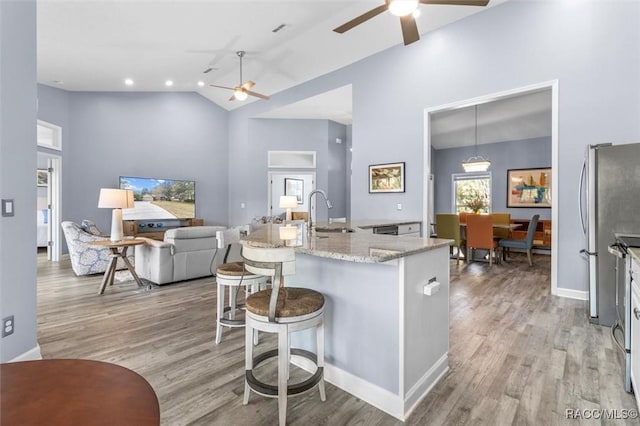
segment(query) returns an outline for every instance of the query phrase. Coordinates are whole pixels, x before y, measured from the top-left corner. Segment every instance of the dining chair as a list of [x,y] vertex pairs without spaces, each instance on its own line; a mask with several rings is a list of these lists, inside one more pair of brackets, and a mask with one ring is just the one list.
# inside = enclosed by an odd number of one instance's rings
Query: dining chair
[[462,224],[467,223],[467,218],[470,213],[468,212],[459,212],[458,214],[459,218],[459,222],[462,223]]
[[[494,225],[510,225],[511,218],[510,213],[490,213],[493,220]],[[506,228],[494,228],[493,233],[494,239],[511,238],[511,230]]]
[[493,237],[493,218],[489,215],[473,215],[467,215],[467,221],[466,234],[467,238],[466,242],[467,248],[467,261],[473,259],[472,254],[475,249],[484,249],[489,251],[489,262],[491,266],[493,262],[492,254],[496,259],[496,263],[500,262],[497,254],[498,244]]
[[527,252],[528,260],[530,266],[533,266],[532,259],[532,253],[533,241],[535,233],[539,219],[539,214],[534,214],[531,219],[528,226],[526,238],[524,240],[518,239],[502,239],[499,241],[499,245],[502,249],[503,254],[503,258],[506,262],[506,257],[505,248],[511,248],[522,249]]
[[451,239],[455,242],[454,246],[450,246],[450,252],[453,248],[455,246],[457,250],[457,265],[460,261],[460,256],[464,243],[461,237],[461,234],[459,218],[457,214],[436,214],[436,230],[437,238],[447,239]]

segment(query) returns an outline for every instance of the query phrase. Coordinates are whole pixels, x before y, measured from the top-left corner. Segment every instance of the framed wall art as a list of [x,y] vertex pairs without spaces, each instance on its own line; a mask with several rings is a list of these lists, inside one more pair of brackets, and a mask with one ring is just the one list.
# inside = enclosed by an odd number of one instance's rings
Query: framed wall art
[[37,186],[41,186],[45,187],[48,186],[48,171],[45,169],[37,169],[37,179],[36,177]]
[[284,179],[285,185],[285,191],[284,195],[289,196],[296,196],[298,205],[304,203],[303,199],[304,193],[304,180],[300,179],[286,178]]
[[551,208],[551,192],[552,168],[533,168],[531,169],[511,169],[507,170],[507,207],[512,208],[526,207],[527,208]]
[[374,165],[369,165],[369,193],[396,193],[405,192],[405,162],[400,162],[398,163],[394,163]]

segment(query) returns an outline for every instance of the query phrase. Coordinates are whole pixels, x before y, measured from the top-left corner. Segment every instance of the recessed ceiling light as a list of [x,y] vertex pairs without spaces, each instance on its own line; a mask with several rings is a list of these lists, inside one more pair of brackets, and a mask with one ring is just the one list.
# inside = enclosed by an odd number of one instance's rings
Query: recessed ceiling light
[[61,85],[65,83],[61,80],[52,80],[51,83],[55,84],[59,84]]
[[131,86],[135,83],[134,82],[132,79],[128,78],[127,79],[126,78],[124,82],[126,86]]
[[165,83],[165,85],[169,87],[173,86],[173,81],[171,80],[167,80]]
[[200,88],[201,87],[205,86],[205,83],[202,81],[198,81],[197,84]]

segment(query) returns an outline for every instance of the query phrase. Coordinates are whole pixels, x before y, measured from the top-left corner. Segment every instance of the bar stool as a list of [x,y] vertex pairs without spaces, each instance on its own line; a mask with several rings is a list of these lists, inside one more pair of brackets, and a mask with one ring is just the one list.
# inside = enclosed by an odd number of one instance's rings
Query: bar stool
[[[223,327],[236,328],[245,326],[245,318],[236,318],[236,314],[239,310],[244,309],[244,304],[237,304],[237,295],[241,288],[245,288],[245,295],[266,288],[267,284],[267,277],[250,273],[244,267],[243,262],[227,262],[232,244],[240,242],[241,232],[249,234],[249,226],[242,226],[221,231],[217,231],[216,234],[218,249],[226,248],[225,256],[222,264],[216,268],[216,279],[217,287],[216,344],[220,343],[222,336]],[[225,290],[228,286],[229,292],[229,305],[225,307]],[[227,312],[228,316],[224,317]]]
[[[283,276],[295,274],[295,254],[292,248],[259,248],[243,245],[242,253],[245,263],[245,268],[252,273],[272,276],[272,288],[251,294],[246,300],[245,384],[243,405],[247,405],[251,391],[267,397],[278,398],[279,422],[281,426],[286,425],[287,400],[288,396],[298,395],[310,390],[318,385],[321,401],[326,401],[324,381],[324,296],[315,290],[284,286]],[[317,367],[315,373],[304,382],[288,385],[290,355],[303,357],[313,362]],[[316,354],[306,350],[289,348],[289,333],[316,327],[316,337],[317,343]],[[253,368],[272,357],[278,357],[278,382],[277,386],[260,381],[253,375]],[[255,330],[278,334],[278,348],[253,357],[253,346],[252,337]]]

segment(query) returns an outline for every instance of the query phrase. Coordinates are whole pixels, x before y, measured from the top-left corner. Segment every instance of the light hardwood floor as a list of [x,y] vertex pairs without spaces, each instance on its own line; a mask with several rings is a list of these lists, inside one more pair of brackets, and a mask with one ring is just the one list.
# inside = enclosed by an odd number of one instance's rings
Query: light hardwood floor
[[[581,423],[566,419],[565,409],[636,409],[633,397],[624,392],[622,380],[622,357],[612,343],[608,328],[590,325],[586,318],[584,302],[550,296],[550,257],[534,255],[535,267],[528,267],[525,256],[515,254],[508,263],[492,266],[475,263],[468,266],[451,264],[450,331],[449,371],[406,421],[407,425],[480,424],[550,425]],[[38,264],[38,338],[43,358],[86,358],[116,363],[138,372],[148,380],[159,397],[162,425],[277,425],[277,402],[253,394],[248,406],[242,406],[244,367],[244,329],[226,329],[221,345],[214,344],[216,288],[212,277],[155,288],[150,292],[139,290],[133,281],[116,284],[97,296],[101,276],[74,277],[68,262],[50,263],[40,256]],[[331,385],[327,385],[327,402],[321,404],[317,391],[289,399],[288,422],[293,425],[394,425],[403,423]],[[275,346],[275,340],[262,337],[260,347]],[[274,376],[274,365],[267,365],[263,374]],[[601,422],[605,424],[639,424],[620,420]],[[600,424],[592,419],[588,424]]]

